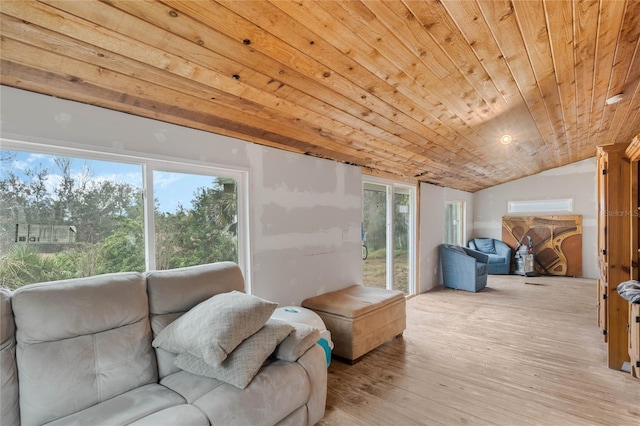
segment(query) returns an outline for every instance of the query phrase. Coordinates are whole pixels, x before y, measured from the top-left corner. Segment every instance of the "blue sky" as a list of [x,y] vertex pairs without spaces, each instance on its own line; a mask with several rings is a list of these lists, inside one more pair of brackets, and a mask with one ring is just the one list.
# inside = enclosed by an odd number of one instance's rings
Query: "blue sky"
[[[206,176],[158,171],[154,171],[154,197],[159,200],[160,212],[175,212],[180,202],[187,209],[191,207],[191,203],[195,189],[210,186],[213,180],[213,176]],[[87,168],[91,173],[92,180],[101,181],[105,180],[128,183],[137,187],[142,187],[142,166],[138,165],[77,158],[73,158],[71,163],[72,175],[79,179]],[[18,176],[24,177],[24,171],[28,169],[39,169],[46,168],[48,172],[47,181],[52,188],[60,178],[60,170],[54,162],[54,156],[45,154],[39,154],[17,151],[9,151],[15,153],[13,160],[10,164],[3,164],[0,173],[0,178],[4,179],[11,170]]]

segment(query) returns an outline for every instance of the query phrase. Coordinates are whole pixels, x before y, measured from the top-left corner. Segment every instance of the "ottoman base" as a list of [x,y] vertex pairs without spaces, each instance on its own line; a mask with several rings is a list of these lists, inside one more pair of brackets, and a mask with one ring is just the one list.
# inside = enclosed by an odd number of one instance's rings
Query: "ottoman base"
[[406,327],[406,300],[402,292],[355,285],[344,289],[310,298],[303,301],[302,306],[312,310],[318,314],[331,334],[334,345],[333,355],[353,362],[370,351],[393,337],[401,336]]

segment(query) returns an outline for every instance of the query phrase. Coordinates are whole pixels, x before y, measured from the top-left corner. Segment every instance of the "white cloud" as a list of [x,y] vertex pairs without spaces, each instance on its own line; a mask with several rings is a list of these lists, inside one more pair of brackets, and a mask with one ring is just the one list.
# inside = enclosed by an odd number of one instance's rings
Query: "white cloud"
[[154,185],[160,189],[165,189],[169,186],[183,179],[183,175],[178,173],[162,172],[154,172]]
[[16,170],[23,171],[29,168],[29,164],[27,162],[23,161],[16,160],[11,164],[12,168]]
[[128,173],[119,173],[103,174],[92,177],[92,181],[99,182],[103,182],[107,181],[121,183],[127,183],[135,186],[142,187],[142,181],[141,183],[142,175],[138,172],[132,172]]

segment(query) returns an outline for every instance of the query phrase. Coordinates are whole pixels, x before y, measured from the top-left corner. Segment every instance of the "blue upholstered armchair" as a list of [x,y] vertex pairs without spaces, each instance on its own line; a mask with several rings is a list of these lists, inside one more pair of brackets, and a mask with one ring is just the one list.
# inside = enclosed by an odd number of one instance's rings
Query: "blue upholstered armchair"
[[511,248],[503,242],[499,240],[491,238],[474,238],[468,242],[468,247],[486,254],[489,256],[488,269],[488,274],[510,274],[511,254]]
[[476,292],[482,289],[486,286],[487,282],[488,269],[487,268],[488,256],[475,250],[455,245],[443,244],[439,246],[441,273],[443,283],[446,287],[458,289],[467,291]]

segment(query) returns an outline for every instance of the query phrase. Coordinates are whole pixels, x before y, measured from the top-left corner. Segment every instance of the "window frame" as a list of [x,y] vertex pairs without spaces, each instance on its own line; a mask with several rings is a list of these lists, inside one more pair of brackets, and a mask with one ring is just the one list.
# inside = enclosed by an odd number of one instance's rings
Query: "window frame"
[[238,247],[238,264],[245,279],[245,291],[250,294],[252,289],[249,226],[250,221],[248,201],[249,187],[249,173],[248,169],[238,167],[195,161],[184,159],[179,160],[167,158],[162,156],[135,154],[123,154],[91,149],[86,147],[63,147],[42,142],[34,142],[5,138],[0,138],[0,148],[4,150],[15,150],[37,154],[60,156],[66,156],[89,160],[108,161],[141,166],[142,170],[142,183],[144,215],[145,267],[147,272],[155,269],[155,250],[153,176],[153,171],[192,174],[197,174],[205,176],[231,178],[237,181]]

